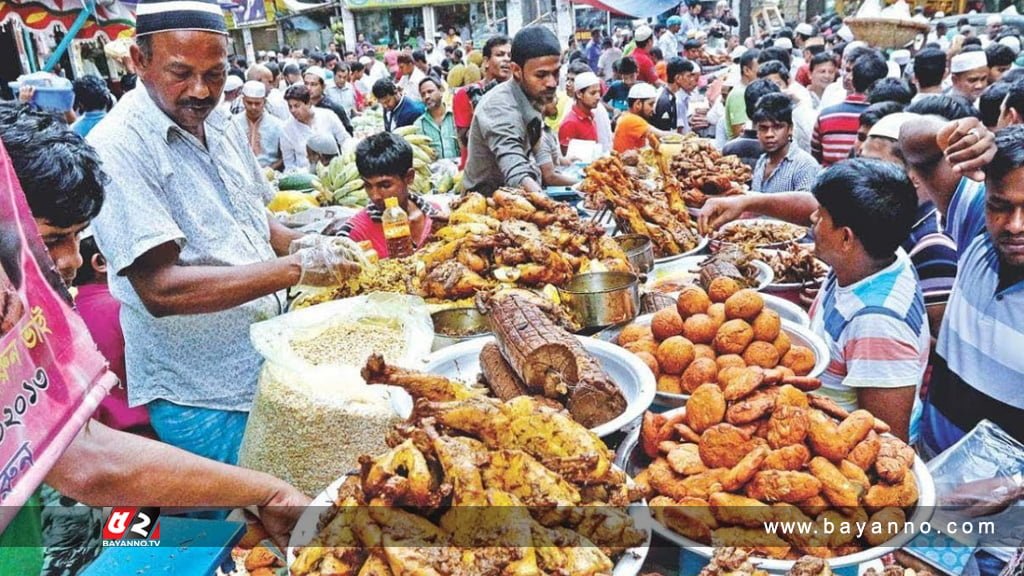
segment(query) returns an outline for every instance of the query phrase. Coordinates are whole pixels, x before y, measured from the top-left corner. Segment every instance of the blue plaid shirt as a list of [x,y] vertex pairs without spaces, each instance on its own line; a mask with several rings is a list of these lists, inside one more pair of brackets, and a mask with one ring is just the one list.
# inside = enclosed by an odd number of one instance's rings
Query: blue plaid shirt
[[771,193],[794,191],[809,191],[813,184],[821,168],[811,155],[797,147],[794,143],[790,143],[787,155],[766,180],[764,175],[768,160],[768,156],[765,152],[759,157],[754,168],[751,189],[756,192]]

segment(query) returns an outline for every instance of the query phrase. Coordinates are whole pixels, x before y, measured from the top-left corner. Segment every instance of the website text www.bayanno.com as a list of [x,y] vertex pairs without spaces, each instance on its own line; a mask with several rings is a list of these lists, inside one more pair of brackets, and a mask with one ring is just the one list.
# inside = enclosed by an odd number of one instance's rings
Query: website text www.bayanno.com
[[995,534],[996,530],[995,522],[987,521],[952,521],[941,523],[903,521],[903,522],[854,521],[834,522],[826,517],[817,522],[812,521],[764,522],[763,527],[766,533],[803,535],[809,536],[818,534],[829,535],[834,534],[853,535],[860,539],[866,535],[883,535],[894,536],[898,534],[937,534],[982,536]]

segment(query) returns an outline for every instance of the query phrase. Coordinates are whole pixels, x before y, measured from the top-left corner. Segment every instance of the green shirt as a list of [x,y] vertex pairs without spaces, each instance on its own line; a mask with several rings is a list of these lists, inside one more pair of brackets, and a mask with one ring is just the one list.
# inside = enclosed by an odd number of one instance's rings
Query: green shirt
[[0,536],[0,574],[8,574],[31,575],[38,574],[42,571],[44,552],[42,534],[42,510],[37,492],[32,496],[11,522]]
[[459,140],[452,111],[447,111],[439,126],[435,121],[428,109],[415,123],[422,133],[431,138],[431,146],[437,155],[437,159],[460,158]]
[[731,139],[732,135],[732,127],[739,124],[745,124],[748,120],[744,98],[745,90],[745,86],[741,86],[733,89],[727,97],[725,107],[725,115],[727,136]]

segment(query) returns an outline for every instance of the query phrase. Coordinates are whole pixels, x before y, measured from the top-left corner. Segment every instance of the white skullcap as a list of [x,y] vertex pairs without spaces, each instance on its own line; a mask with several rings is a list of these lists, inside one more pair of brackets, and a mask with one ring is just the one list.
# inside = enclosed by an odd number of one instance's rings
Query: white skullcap
[[250,98],[266,98],[266,87],[260,81],[247,81],[243,86],[242,91],[242,96]]
[[934,15],[934,19],[940,19],[945,17],[945,15],[943,11],[936,11]]
[[844,50],[843,55],[847,54],[852,53],[851,51],[857,48],[864,47],[868,47],[868,44],[866,42],[858,40],[849,41]]
[[1001,14],[1008,15],[1019,15],[1015,5],[1011,4],[1007,7],[1007,8],[1002,11]]
[[653,34],[653,30],[648,26],[644,25],[637,28],[634,33],[634,37],[637,42],[642,42],[648,40]]
[[780,37],[775,39],[773,43],[773,47],[778,48],[785,50],[792,50],[793,46],[792,42],[789,38],[785,37]]
[[1015,36],[1007,36],[1000,39],[999,43],[1008,47],[1012,49],[1015,54],[1019,54],[1021,50],[1021,42],[1019,38]]
[[236,75],[228,75],[228,76],[225,82],[224,91],[229,92],[235,91],[243,87],[244,81]]
[[902,71],[900,67],[896,62],[892,61],[887,61],[886,63],[888,68],[887,77],[899,79],[902,75]]
[[986,20],[986,26],[1001,25],[1003,22],[1001,15],[997,14],[993,14],[988,16]]
[[911,54],[909,50],[903,49],[892,51],[890,56],[890,60],[901,66],[905,66],[910,62],[911,58]]
[[574,80],[574,86],[575,90],[580,91],[600,83],[600,79],[592,72],[586,72],[577,75]]
[[907,122],[919,116],[912,113],[899,112],[885,116],[872,126],[868,134],[869,137],[881,137],[898,141],[901,127]]
[[334,137],[328,133],[320,132],[316,132],[309,137],[306,143],[307,148],[318,154],[327,155],[337,155],[341,153]]
[[740,46],[735,47],[731,53],[729,57],[733,60],[737,60],[743,56],[748,50],[748,48],[742,45],[738,45]]
[[630,89],[628,95],[628,99],[653,99],[657,97],[657,92],[654,86],[648,83],[642,82],[633,85]]
[[836,33],[840,38],[847,42],[850,42],[854,40],[854,35],[852,31],[848,26],[844,24]]
[[950,70],[951,73],[960,73],[988,66],[987,58],[985,52],[977,49],[976,51],[964,52],[958,54],[951,59]]
[[369,66],[372,65],[374,59],[368,56],[361,56],[358,61],[365,66]]
[[326,70],[318,66],[311,66],[307,68],[303,74],[303,76],[309,75],[313,75],[319,78],[323,81],[326,82],[328,79]]
[[796,26],[794,31],[796,34],[800,34],[804,36],[813,36],[814,32],[813,26],[807,23],[801,23]]

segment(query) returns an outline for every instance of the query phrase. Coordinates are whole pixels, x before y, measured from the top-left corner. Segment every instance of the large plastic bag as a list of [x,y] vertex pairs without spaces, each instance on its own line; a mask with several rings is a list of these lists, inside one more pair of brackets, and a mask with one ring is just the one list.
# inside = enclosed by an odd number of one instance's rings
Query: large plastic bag
[[385,436],[398,419],[392,400],[393,391],[386,386],[367,386],[359,374],[362,365],[329,363],[311,364],[293,350],[292,341],[308,340],[339,324],[360,321],[401,327],[405,352],[396,358],[385,356],[388,362],[411,368],[430,352],[434,330],[425,303],[418,297],[395,294],[376,293],[327,303],[297,311],[251,326],[251,340],[265,360],[240,452],[239,465],[273,474],[314,496],[339,476],[356,470],[358,455],[367,454],[376,455],[386,450]]

